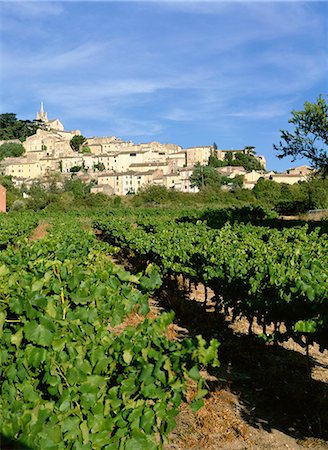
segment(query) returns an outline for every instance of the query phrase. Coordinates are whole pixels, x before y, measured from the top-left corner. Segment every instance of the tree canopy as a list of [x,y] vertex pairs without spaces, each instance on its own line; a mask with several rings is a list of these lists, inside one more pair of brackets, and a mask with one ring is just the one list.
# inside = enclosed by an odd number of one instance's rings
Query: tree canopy
[[0,146],[0,161],[5,158],[8,157],[18,157],[22,155],[25,151],[25,150],[22,144],[21,144],[10,142],[6,143],[5,143]]
[[234,152],[232,151],[226,152],[224,160],[219,160],[217,156],[214,153],[209,156],[208,166],[215,167],[213,168],[228,166],[240,166],[244,167],[247,172],[251,172],[253,170],[262,170],[263,166],[261,162],[255,155],[254,151],[254,147],[245,147],[245,153],[239,152]]
[[227,179],[223,176],[218,173],[216,169],[212,166],[207,165],[207,166],[202,165],[198,162],[194,167],[192,174],[190,177],[191,186],[201,189],[206,186],[209,186],[215,188],[220,188],[224,184],[226,184]]
[[27,137],[33,135],[39,127],[38,123],[27,120],[20,120],[16,118],[16,114],[12,113],[4,113],[0,115],[0,140],[7,140],[18,139],[23,142]]
[[80,135],[75,135],[77,136],[73,136],[73,137],[70,141],[70,145],[73,150],[77,152],[79,152],[81,149],[82,145],[86,142],[86,138],[84,136]]
[[291,119],[287,122],[296,126],[293,132],[285,130],[280,130],[281,134],[281,140],[278,145],[273,146],[278,153],[278,158],[283,158],[287,156],[292,157],[292,162],[299,158],[307,158],[311,166],[321,171],[324,176],[328,176],[328,105],[321,94],[313,104],[307,101],[304,104],[304,109],[300,111],[293,110]]

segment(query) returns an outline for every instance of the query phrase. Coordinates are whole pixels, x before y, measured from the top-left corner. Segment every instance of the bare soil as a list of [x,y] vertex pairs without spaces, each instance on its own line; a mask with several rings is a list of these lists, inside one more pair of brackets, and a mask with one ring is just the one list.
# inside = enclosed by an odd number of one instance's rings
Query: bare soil
[[30,241],[34,241],[40,239],[41,239],[47,235],[48,231],[47,231],[48,229],[51,225],[47,223],[43,222],[41,223],[38,224],[38,225],[33,231],[29,238]]

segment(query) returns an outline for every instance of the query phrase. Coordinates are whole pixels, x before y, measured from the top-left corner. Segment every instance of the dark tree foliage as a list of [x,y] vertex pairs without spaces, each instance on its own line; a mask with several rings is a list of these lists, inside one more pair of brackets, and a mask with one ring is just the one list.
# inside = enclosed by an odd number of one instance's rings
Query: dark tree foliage
[[82,166],[78,165],[71,167],[70,170],[71,173],[75,173],[79,172],[82,168]]
[[311,103],[307,101],[304,104],[304,110],[298,111],[292,111],[292,118],[287,122],[296,126],[293,132],[285,130],[281,130],[281,140],[278,145],[273,146],[278,153],[278,158],[283,158],[287,156],[292,157],[293,162],[299,158],[307,158],[311,166],[321,171],[324,176],[328,176],[328,106],[324,98],[320,95],[315,103]]
[[18,140],[23,141],[28,137],[34,134],[39,127],[39,123],[26,120],[18,120],[15,113],[5,113],[0,115],[0,140],[5,140],[20,139]]
[[80,135],[75,135],[70,141],[70,145],[73,150],[77,152],[79,152],[82,146],[86,141],[86,139],[84,136]]

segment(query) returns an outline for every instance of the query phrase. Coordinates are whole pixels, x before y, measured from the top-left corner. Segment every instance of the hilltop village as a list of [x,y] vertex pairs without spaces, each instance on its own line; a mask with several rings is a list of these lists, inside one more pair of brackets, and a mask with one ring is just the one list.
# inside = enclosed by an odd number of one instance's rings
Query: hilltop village
[[[186,148],[173,144],[162,144],[158,142],[141,143],[137,144],[130,141],[125,141],[114,136],[104,137],[87,137],[77,151],[73,149],[71,143],[73,138],[81,135],[80,130],[66,131],[59,119],[49,120],[41,102],[40,110],[35,117],[40,126],[32,136],[26,138],[23,144],[26,153],[19,157],[7,157],[1,163],[0,170],[2,174],[11,176],[16,186],[25,185],[29,186],[38,181],[45,182],[51,177],[57,176],[59,180],[69,176],[75,176],[87,183],[93,182],[92,192],[100,192],[110,195],[123,195],[137,193],[141,187],[150,184],[159,185],[182,192],[197,192],[199,188],[191,186],[190,177],[196,164],[207,165],[211,155],[216,157],[220,161],[227,160],[227,154],[232,161],[238,153],[246,154],[250,153],[254,154],[254,149],[249,147],[239,150],[226,150],[220,149],[215,146],[205,146]],[[218,172],[227,177],[233,178],[237,175],[242,175],[245,188],[252,189],[260,177],[290,184],[306,179],[311,170],[305,165],[282,173],[266,172],[266,160],[263,156],[255,155],[256,159],[261,163],[262,169],[247,172],[244,167],[235,165],[227,165],[217,168]],[[0,145],[4,143],[10,141],[0,141]]]

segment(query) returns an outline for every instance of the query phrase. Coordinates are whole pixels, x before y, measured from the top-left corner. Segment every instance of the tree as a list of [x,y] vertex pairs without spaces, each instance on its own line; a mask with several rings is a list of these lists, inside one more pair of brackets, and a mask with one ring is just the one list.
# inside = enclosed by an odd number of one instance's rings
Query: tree
[[10,142],[6,143],[5,143],[0,146],[0,160],[1,160],[7,157],[17,157],[22,156],[25,151],[25,149],[22,144],[21,144]]
[[212,166],[204,166],[199,163],[197,163],[194,167],[192,174],[190,177],[191,187],[197,187],[201,189],[205,186],[209,186],[215,188],[220,188],[224,184],[226,184],[227,179],[223,176],[218,173],[216,169]]
[[32,122],[28,120],[18,120],[15,113],[4,113],[0,115],[0,140],[5,140],[18,139],[23,142],[28,136],[35,134],[39,126],[36,122]]
[[281,184],[271,180],[266,180],[262,177],[258,179],[258,180],[253,189],[253,191],[256,197],[261,203],[274,208],[277,205],[281,198]]
[[231,165],[233,160],[233,153],[229,151],[230,152],[226,152],[224,158],[225,163],[226,161],[226,165]]
[[50,202],[51,198],[48,193],[45,187],[39,182],[37,182],[32,185],[29,191],[29,196],[27,204],[28,204],[28,207],[36,211],[44,209]]
[[138,202],[147,203],[160,204],[165,203],[168,199],[169,194],[167,189],[165,186],[157,185],[146,185],[140,188],[135,198],[137,199],[133,203],[138,204]]
[[218,159],[216,155],[212,154],[209,156],[208,165],[209,166],[211,166],[215,168],[220,167],[226,166],[227,165],[225,161],[222,161]]
[[260,170],[264,169],[260,161],[255,157],[254,153],[250,152],[246,153],[236,153],[235,158],[232,162],[232,165],[239,165],[244,167],[247,172],[251,172],[253,170]]
[[290,156],[294,162],[296,159],[304,157],[308,159],[311,166],[321,171],[324,176],[328,176],[328,156],[327,152],[328,146],[328,105],[322,96],[320,95],[315,103],[311,103],[307,101],[304,104],[304,110],[298,111],[292,111],[292,118],[287,121],[295,126],[294,132],[284,130],[280,130],[281,134],[281,140],[278,145],[273,146],[278,153],[278,158],[282,158]]
[[81,148],[82,145],[86,142],[86,138],[84,136],[80,135],[75,135],[70,141],[70,145],[73,151],[79,152]]
[[78,179],[67,179],[64,184],[64,191],[67,192],[71,192],[74,196],[76,198],[85,198],[88,193],[89,195],[90,191],[90,185],[85,184],[84,182]]

